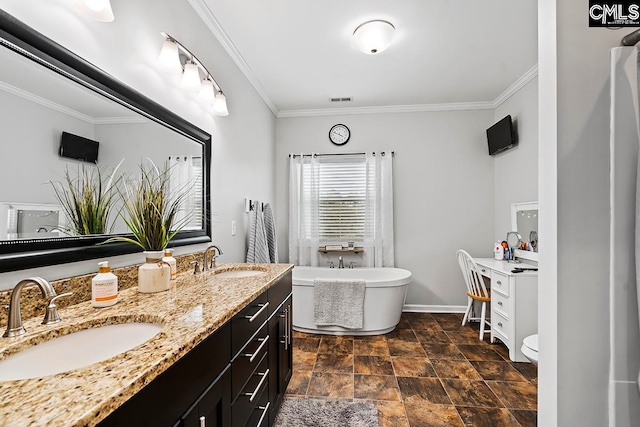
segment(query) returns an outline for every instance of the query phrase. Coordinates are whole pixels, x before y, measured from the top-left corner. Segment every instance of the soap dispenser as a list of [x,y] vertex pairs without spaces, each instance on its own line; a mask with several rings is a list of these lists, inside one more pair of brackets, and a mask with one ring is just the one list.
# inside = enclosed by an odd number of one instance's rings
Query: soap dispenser
[[107,307],[116,304],[118,300],[118,279],[116,275],[112,273],[107,261],[98,263],[99,268],[98,273],[92,280],[92,296],[91,303],[93,307]]
[[161,261],[168,263],[166,264],[169,264],[171,273],[170,274],[170,278],[171,280],[175,280],[177,276],[177,262],[175,258],[173,257],[173,253],[174,249],[165,248],[164,252],[164,256]]

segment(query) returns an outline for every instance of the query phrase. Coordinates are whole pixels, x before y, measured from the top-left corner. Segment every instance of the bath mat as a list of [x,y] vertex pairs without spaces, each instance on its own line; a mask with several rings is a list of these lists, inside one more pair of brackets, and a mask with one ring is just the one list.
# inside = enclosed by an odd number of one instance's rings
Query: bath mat
[[375,406],[371,403],[334,400],[325,400],[290,398],[284,398],[273,427],[378,427],[378,412]]

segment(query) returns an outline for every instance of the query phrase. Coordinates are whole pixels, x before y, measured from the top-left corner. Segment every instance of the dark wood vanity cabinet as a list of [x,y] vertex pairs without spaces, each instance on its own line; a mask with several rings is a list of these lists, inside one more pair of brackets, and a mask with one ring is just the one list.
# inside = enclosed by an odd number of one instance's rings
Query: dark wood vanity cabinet
[[[100,426],[118,427],[127,426],[174,426],[192,406],[206,396],[207,392],[216,387],[221,389],[228,390],[228,379],[222,375],[229,366],[231,343],[231,326],[227,323],[221,327],[194,348],[108,416],[100,422]],[[221,419],[227,419],[229,410],[230,402],[223,403],[220,410],[224,413]],[[227,397],[230,391],[226,391]],[[221,424],[226,426],[230,424]]]
[[267,427],[272,425],[292,373],[292,291],[291,272],[258,297],[222,326],[102,421],[99,426],[113,426],[236,427]]
[[277,338],[271,342],[270,350],[270,376],[269,399],[272,402],[276,402],[270,409],[269,417],[271,425],[275,419],[280,402],[283,397],[292,374],[292,344],[293,342],[291,324],[292,318],[292,297],[290,294],[287,299],[281,304],[269,321],[269,334]]
[[231,397],[228,392],[231,382],[231,373],[228,367],[208,388],[203,394],[175,426],[192,427],[222,427],[231,425]]

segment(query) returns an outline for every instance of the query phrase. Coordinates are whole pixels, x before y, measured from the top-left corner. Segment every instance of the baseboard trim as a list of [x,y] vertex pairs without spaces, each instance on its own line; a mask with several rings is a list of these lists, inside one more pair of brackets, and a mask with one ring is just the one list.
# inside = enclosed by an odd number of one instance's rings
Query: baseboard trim
[[446,305],[431,305],[409,304],[405,304],[403,307],[403,312],[414,312],[437,313],[464,313],[466,309],[466,306]]

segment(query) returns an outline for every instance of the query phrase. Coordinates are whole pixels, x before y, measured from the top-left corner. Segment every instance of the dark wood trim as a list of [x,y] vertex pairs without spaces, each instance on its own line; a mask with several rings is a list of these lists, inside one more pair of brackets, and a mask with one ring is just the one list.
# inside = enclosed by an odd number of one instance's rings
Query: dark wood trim
[[[203,153],[203,228],[199,230],[181,231],[172,241],[170,246],[180,246],[207,242],[211,241],[211,228],[209,208],[210,204],[211,135],[199,128],[132,88],[119,81],[104,71],[38,32],[4,11],[0,8],[0,44],[120,104],[139,113],[152,120],[185,136],[202,145]],[[0,241],[0,273],[30,268],[119,255],[141,251],[137,246],[124,243],[100,244],[111,236],[89,236],[22,241]]]

